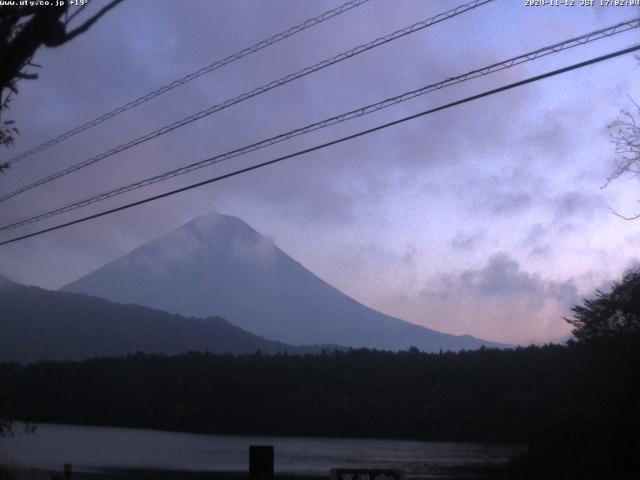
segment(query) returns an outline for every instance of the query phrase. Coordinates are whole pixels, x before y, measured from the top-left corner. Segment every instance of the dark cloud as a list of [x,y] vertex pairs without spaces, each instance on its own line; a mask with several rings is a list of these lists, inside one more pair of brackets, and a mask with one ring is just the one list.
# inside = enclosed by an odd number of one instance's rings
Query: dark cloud
[[470,234],[466,234],[461,232],[451,239],[451,245],[454,249],[466,251],[467,250],[473,250],[479,246],[484,240],[486,236],[485,232],[481,232]]
[[433,289],[426,289],[421,293],[426,297],[434,296],[451,299],[462,296],[485,297],[506,299],[518,297],[526,299],[528,304],[535,308],[541,308],[546,300],[553,300],[564,306],[573,306],[578,298],[578,289],[572,280],[564,282],[545,281],[536,273],[529,273],[523,270],[518,262],[505,253],[499,253],[490,257],[486,265],[479,269],[471,269],[465,270],[455,276],[446,275],[441,278],[440,284]]
[[550,205],[554,212],[554,221],[559,222],[567,222],[567,220],[590,220],[599,215],[607,212],[604,206],[600,195],[576,191],[570,191],[561,194],[555,197],[550,201]]
[[578,191],[569,191],[556,195],[541,195],[540,203],[549,214],[545,216],[550,220],[543,222],[536,222],[529,226],[526,233],[519,243],[524,247],[529,249],[529,256],[542,258],[550,256],[554,249],[550,240],[558,243],[561,237],[575,234],[589,227],[594,219],[600,219],[606,211],[600,194],[587,193]]
[[551,245],[547,244],[542,245],[534,247],[527,256],[537,258],[546,259],[551,257],[554,251]]
[[522,243],[525,246],[529,247],[533,245],[537,245],[539,242],[544,240],[550,232],[549,227],[544,225],[541,223],[535,223],[529,227],[526,236],[523,238]]
[[416,258],[419,254],[419,252],[415,245],[411,244],[408,244],[405,251],[402,256],[402,260],[405,266],[410,267],[415,266]]
[[491,211],[493,214],[499,215],[518,212],[528,208],[533,204],[533,200],[531,194],[520,192],[510,192],[501,195],[497,195],[492,196],[489,202]]
[[533,167],[530,162],[524,160],[516,162],[509,158],[498,161],[489,168],[470,171],[464,179],[464,188],[475,201],[472,208],[474,213],[485,215],[489,218],[506,216],[521,215],[530,211],[543,204],[550,183],[540,175]]

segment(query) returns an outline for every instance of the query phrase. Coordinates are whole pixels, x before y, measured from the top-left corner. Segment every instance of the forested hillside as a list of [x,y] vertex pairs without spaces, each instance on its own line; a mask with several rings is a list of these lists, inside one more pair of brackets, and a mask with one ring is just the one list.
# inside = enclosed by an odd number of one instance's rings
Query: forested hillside
[[542,420],[570,399],[576,369],[576,358],[569,349],[558,346],[512,350],[484,350],[460,353],[426,354],[415,351],[397,353],[363,350],[312,356],[277,355],[221,356],[195,353],[171,357],[138,354],[122,358],[95,359],[77,363],[41,363],[23,367],[13,364],[1,364],[0,384],[5,385],[2,410],[11,412],[10,417],[37,421],[108,425],[217,433],[371,437],[399,437],[441,440],[488,441],[524,441]]
[[297,347],[266,339],[248,332],[219,317],[201,318],[187,318],[142,306],[118,304],[86,295],[59,292],[24,286],[0,277],[0,361],[31,362],[41,360],[79,360],[93,357],[125,355],[139,351],[149,353],[176,354],[192,351],[219,353],[254,353],[259,350],[266,353],[289,352],[320,352],[322,347]]

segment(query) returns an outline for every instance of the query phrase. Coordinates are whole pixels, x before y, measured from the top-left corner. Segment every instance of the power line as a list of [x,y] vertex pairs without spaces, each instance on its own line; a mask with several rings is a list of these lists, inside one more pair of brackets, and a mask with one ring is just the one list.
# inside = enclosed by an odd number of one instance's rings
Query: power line
[[102,160],[158,137],[241,102],[306,76],[382,45],[449,19],[495,0],[475,0],[387,35],[320,62],[274,81],[268,83],[187,117],[106,151],[100,154],[42,178],[32,183],[0,196],[1,203],[15,196],[96,163]]
[[274,35],[251,46],[245,48],[172,82],[168,83],[149,93],[116,108],[96,118],[66,132],[10,159],[6,163],[11,165],[98,125],[120,114],[136,107],[156,97],[168,92],[193,80],[216,70],[301,32],[363,4],[371,0],[352,0],[336,8],[327,11],[322,14]]
[[369,114],[428,93],[508,68],[603,38],[622,33],[634,28],[640,27],[640,17],[626,21],[545,47],[454,77],[393,97],[317,122],[296,129],[258,142],[144,179],[115,189],[55,208],[40,214],[16,220],[11,223],[0,226],[0,231],[9,230],[65,213],[83,207],[144,187],[252,152],[313,131]]
[[254,165],[170,191],[84,217],[18,237],[0,242],[0,246],[6,245],[67,227],[167,197],[251,171],[289,159],[313,152],[334,145],[350,140],[424,116],[499,93],[577,69],[640,50],[640,44],[588,60],[516,82],[437,107],[390,122],[350,135]]

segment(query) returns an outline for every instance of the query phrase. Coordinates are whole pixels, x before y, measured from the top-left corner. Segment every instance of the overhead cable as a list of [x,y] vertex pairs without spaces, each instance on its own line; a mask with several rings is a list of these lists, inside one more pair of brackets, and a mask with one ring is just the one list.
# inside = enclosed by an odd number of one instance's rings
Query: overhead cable
[[555,53],[640,27],[640,17],[623,22],[542,48],[478,69],[405,93],[301,127],[222,154],[217,155],[117,188],[51,209],[43,213],[13,221],[0,227],[0,231],[10,230],[65,213],[80,208],[181,175],[237,157],[241,156],[301,135],[372,113],[409,100],[425,94],[522,64]]
[[183,77],[166,84],[151,92],[118,107],[94,119],[67,131],[8,160],[6,164],[11,165],[98,125],[120,114],[139,106],[148,101],[198,78],[281,41],[363,4],[371,0],[352,0],[299,24],[221,59]]
[[161,136],[239,103],[343,61],[370,50],[459,15],[495,0],[475,0],[397,31],[320,62],[274,81],[268,83],[187,117],[118,146],[112,148],[100,154],[51,174],[36,181],[0,196],[1,203],[15,196],[94,164],[104,159]]
[[189,185],[100,212],[24,235],[0,242],[0,247],[9,244],[98,218],[187,191],[268,166],[289,159],[303,155],[388,128],[411,120],[499,93],[564,73],[591,65],[640,50],[640,44],[555,70],[478,94],[393,121],[331,141],[231,172]]

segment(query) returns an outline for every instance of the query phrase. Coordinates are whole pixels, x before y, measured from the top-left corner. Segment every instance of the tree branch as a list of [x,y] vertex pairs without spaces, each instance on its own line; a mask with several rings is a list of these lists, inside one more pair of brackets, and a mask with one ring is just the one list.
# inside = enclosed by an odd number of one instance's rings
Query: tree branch
[[65,43],[71,40],[76,37],[76,36],[85,32],[103,16],[109,11],[124,0],[113,0],[98,12],[93,16],[86,21],[81,25],[74,29],[68,32],[65,36]]
[[618,213],[614,210],[612,208],[608,207],[608,210],[612,213],[618,217],[628,221],[638,220],[636,219],[640,218],[640,214],[634,215],[636,216],[626,217]]
[[65,25],[68,25],[77,15],[83,11],[87,4],[83,4],[85,5],[80,6],[75,12],[66,19]]

